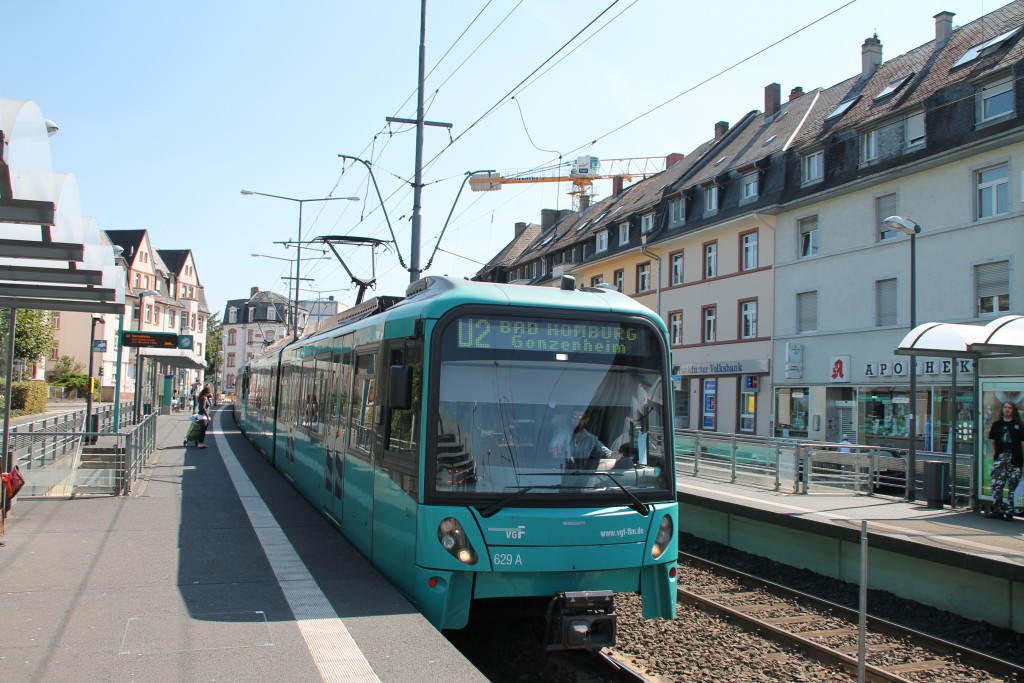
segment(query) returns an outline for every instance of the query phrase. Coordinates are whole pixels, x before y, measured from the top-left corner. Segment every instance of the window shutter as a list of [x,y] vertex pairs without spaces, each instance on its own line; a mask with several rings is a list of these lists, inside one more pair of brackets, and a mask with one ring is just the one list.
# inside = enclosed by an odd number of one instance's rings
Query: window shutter
[[882,224],[884,219],[897,214],[898,210],[897,199],[897,195],[895,193],[876,198],[877,225],[880,232],[884,234],[891,230]]
[[798,313],[798,332],[813,331],[817,329],[817,291],[801,293],[797,295]]
[[979,298],[993,296],[1006,295],[1009,291],[1009,261],[1000,262],[978,265],[975,272],[977,293]]
[[876,322],[879,327],[896,325],[897,321],[897,283],[896,279],[885,279],[876,282]]

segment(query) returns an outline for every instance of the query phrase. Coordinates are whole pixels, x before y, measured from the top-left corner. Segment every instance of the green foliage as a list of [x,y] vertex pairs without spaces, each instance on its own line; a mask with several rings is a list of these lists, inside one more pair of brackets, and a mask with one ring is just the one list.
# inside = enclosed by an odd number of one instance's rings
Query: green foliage
[[68,355],[62,355],[56,362],[53,371],[51,384],[63,386],[72,386],[63,380],[70,376],[83,376],[84,365]]
[[46,413],[47,405],[47,386],[46,382],[30,381],[12,383],[11,400],[11,408],[20,410],[25,414]]
[[210,316],[207,320],[206,345],[204,350],[205,360],[207,364],[207,374],[211,377],[215,377],[219,371],[218,353],[221,349],[222,330],[219,320],[219,313]]
[[[54,342],[54,332],[52,322],[47,311],[28,309],[18,309],[16,321],[15,344],[14,359],[35,362],[49,354]],[[9,313],[5,313],[0,321],[0,325],[8,327]]]

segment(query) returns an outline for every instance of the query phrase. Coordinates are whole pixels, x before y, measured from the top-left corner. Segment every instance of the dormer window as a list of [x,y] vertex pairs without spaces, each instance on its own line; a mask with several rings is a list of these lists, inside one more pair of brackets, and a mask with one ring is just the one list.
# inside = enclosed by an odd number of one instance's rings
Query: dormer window
[[704,200],[705,215],[717,212],[719,201],[719,187],[716,185],[710,185],[705,187]]
[[653,230],[653,226],[654,214],[649,212],[641,217],[641,230],[642,234],[649,234]]
[[959,60],[954,64],[952,69],[993,53],[1002,47],[1008,41],[1020,31],[1022,27],[1018,27],[1009,31],[987,41],[969,48]]
[[228,309],[228,323],[233,324],[238,322],[237,317],[238,319],[238,309],[233,307]]
[[602,230],[596,233],[596,237],[595,252],[605,252],[608,248],[608,230]]
[[619,236],[619,245],[626,245],[629,241],[629,223],[625,221],[620,223],[619,224],[618,228]]
[[981,87],[977,95],[977,115],[976,119],[978,124],[987,123],[994,120],[1004,118],[1012,114],[1014,110],[1013,91],[1013,83],[1011,79],[1007,78]]
[[678,197],[669,201],[669,224],[674,225],[685,223],[685,199],[681,197]]
[[823,150],[819,150],[802,157],[801,161],[802,169],[802,180],[805,184],[822,180],[823,176]]
[[757,171],[743,175],[742,180],[742,201],[750,201],[756,198],[759,193],[759,179]]

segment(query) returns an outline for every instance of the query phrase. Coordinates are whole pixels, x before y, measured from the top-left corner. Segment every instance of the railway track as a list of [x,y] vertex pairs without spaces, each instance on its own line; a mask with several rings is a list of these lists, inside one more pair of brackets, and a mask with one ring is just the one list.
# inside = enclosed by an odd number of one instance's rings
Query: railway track
[[[795,648],[828,666],[840,666],[854,676],[858,670],[859,634],[857,611],[685,553],[680,553],[680,574],[679,600],[716,614],[747,630],[755,631],[785,646]],[[875,617],[867,616],[865,680],[892,682],[921,681],[1024,681],[1024,669],[1014,664]]]

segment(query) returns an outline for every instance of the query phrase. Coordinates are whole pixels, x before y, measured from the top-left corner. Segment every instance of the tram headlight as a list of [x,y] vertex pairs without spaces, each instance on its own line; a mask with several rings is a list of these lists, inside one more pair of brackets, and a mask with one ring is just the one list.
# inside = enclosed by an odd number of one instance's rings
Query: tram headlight
[[465,564],[470,565],[476,564],[478,557],[468,539],[464,529],[456,519],[450,517],[442,520],[438,528],[438,539],[443,548],[454,557]]
[[660,526],[651,551],[652,558],[657,559],[661,556],[669,545],[673,537],[674,531],[674,527],[672,519],[670,515],[664,515],[661,521]]

